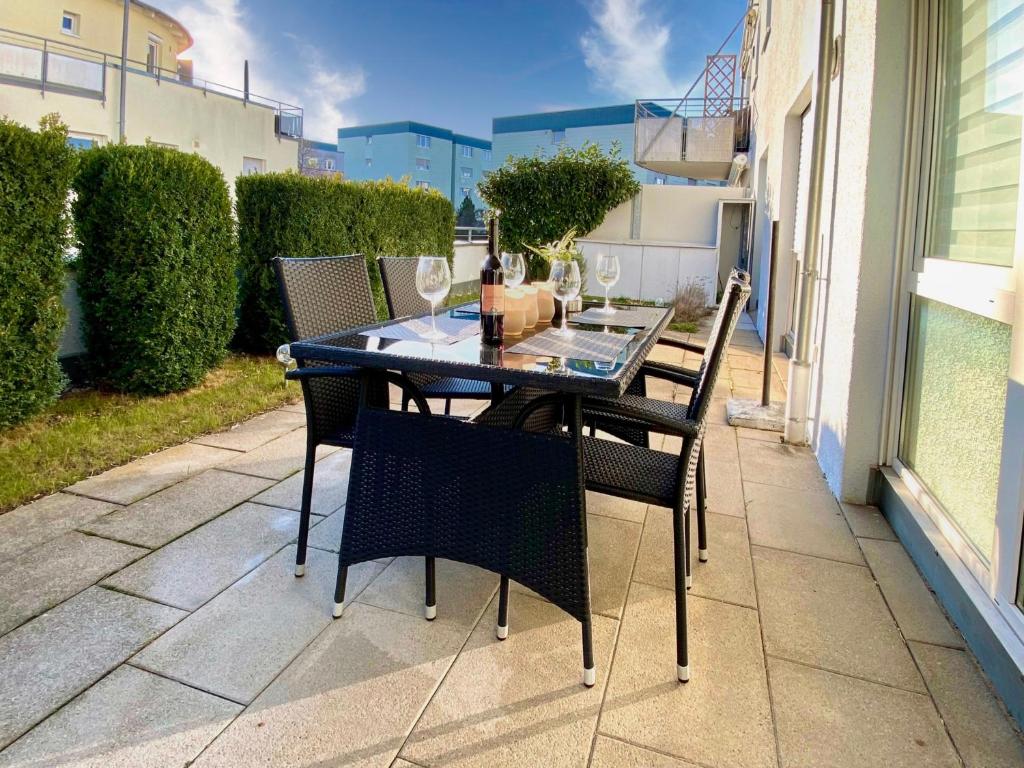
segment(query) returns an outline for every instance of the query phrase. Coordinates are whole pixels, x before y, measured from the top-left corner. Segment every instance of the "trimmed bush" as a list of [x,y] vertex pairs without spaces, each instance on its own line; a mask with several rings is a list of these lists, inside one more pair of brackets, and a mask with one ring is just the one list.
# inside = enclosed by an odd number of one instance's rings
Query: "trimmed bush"
[[11,426],[44,408],[60,394],[64,380],[57,358],[60,336],[67,316],[60,299],[65,282],[63,256],[69,240],[67,200],[76,165],[76,152],[67,146],[67,129],[53,116],[42,119],[39,133],[5,119],[0,119],[0,428]]
[[389,181],[352,182],[329,178],[310,178],[291,172],[242,176],[236,182],[236,200],[241,258],[241,307],[237,341],[240,346],[254,352],[269,352],[288,340],[272,259],[279,256],[292,257],[329,256],[362,253],[366,257],[379,318],[387,315],[376,258],[381,255],[416,256],[426,254],[453,256],[454,212],[451,203],[437,190],[410,189],[406,184]]
[[156,146],[109,145],[84,152],[75,187],[77,194],[74,210],[80,249],[78,277],[86,339],[92,370],[98,380],[118,390],[143,394],[167,393],[194,386],[223,358],[235,326],[237,248],[227,186],[218,168],[199,156]]

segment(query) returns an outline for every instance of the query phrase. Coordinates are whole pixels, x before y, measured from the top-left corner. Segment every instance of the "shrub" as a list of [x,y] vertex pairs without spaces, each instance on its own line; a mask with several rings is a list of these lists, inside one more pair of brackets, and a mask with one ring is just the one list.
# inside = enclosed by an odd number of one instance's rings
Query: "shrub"
[[148,394],[165,393],[192,387],[223,358],[235,325],[237,247],[227,186],[219,170],[202,157],[156,146],[112,145],[85,151],[75,186],[77,194],[74,210],[80,249],[78,276],[86,338],[94,376],[120,391]]
[[56,398],[65,382],[57,358],[60,336],[67,316],[60,299],[65,282],[63,254],[68,243],[67,199],[77,159],[74,151],[67,146],[67,132],[54,115],[42,119],[38,133],[6,119],[0,119],[0,429],[15,424],[45,407]]
[[[581,150],[563,146],[555,156],[510,157],[503,166],[489,174],[480,185],[481,196],[490,206],[501,210],[501,249],[507,251],[527,251],[526,246],[556,241],[572,227],[581,233],[589,233],[602,223],[608,211],[638,194],[640,187],[616,143],[606,155],[597,145],[586,143]],[[527,254],[530,275],[543,277],[543,259]]]
[[412,256],[430,254],[453,257],[454,213],[451,203],[440,192],[408,188],[407,184],[390,181],[351,182],[332,178],[310,178],[291,172],[240,177],[235,184],[241,258],[241,306],[237,343],[248,351],[269,352],[288,339],[276,279],[270,260],[278,256],[305,257],[362,253],[367,261],[379,318],[387,314],[376,258],[380,255]]
[[681,323],[695,323],[708,314],[708,300],[707,293],[703,285],[698,281],[691,279],[679,290],[673,300],[674,310],[674,321]]

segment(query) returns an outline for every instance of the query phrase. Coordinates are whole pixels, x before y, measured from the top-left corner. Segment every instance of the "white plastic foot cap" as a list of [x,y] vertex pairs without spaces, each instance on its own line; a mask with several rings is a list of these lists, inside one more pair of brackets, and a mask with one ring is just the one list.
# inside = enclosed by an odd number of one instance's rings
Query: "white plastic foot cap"
[[689,665],[677,665],[677,674],[679,682],[687,682],[689,679]]
[[498,640],[504,640],[508,635],[508,623],[504,627],[499,624],[498,627]]
[[583,683],[586,687],[591,687],[595,685],[596,681],[596,667],[591,668],[584,668]]
[[301,577],[305,575],[305,564],[299,564],[295,566],[295,577]]
[[425,609],[424,613],[426,620],[434,620],[437,614],[437,610],[436,605],[425,605]]
[[332,614],[334,618],[339,618],[342,616],[344,609],[344,602],[338,603],[334,603]]
[[708,549],[698,549],[698,557],[700,562],[708,562]]
[[686,576],[685,579],[685,585],[688,590],[692,587],[692,576]]

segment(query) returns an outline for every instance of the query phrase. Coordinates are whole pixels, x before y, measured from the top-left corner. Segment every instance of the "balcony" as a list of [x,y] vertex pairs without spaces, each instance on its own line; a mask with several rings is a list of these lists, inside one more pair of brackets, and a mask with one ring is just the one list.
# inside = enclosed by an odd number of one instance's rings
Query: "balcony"
[[715,98],[700,98],[669,99],[636,101],[635,124],[634,161],[637,165],[658,173],[687,178],[724,181],[729,178],[734,157],[749,150],[749,107],[746,99],[733,97]]

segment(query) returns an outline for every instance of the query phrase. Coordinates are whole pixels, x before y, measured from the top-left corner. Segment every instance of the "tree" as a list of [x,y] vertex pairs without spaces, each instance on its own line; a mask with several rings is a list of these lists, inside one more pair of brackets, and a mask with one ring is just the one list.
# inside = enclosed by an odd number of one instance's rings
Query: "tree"
[[468,195],[463,200],[456,214],[456,226],[461,227],[472,227],[476,226],[476,211],[472,201]]

